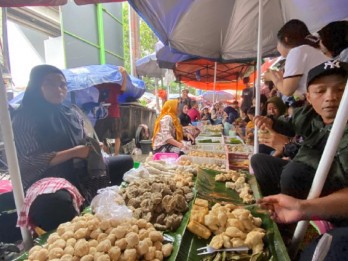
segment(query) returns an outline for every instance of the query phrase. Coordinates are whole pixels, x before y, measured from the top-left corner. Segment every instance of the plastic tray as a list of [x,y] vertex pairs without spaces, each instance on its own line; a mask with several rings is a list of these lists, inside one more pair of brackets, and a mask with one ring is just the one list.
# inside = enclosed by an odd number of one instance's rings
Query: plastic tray
[[214,164],[225,167],[227,170],[227,160],[223,159],[219,159],[204,157],[196,157],[184,155],[181,155],[177,160],[177,161],[180,165],[180,161],[190,160],[193,164],[196,164],[200,165],[203,164]]
[[245,155],[249,155],[253,153],[253,146],[249,145],[241,144],[226,144],[225,146],[227,153],[241,154]]
[[178,157],[178,154],[174,153],[157,153],[153,155],[153,160],[161,160],[165,161],[169,163],[171,163],[175,162]]
[[[223,144],[223,140],[222,136],[220,137],[215,137],[203,136],[199,136],[194,140],[196,140],[196,144]],[[211,142],[207,142],[201,143],[202,142],[199,142],[203,140],[211,140]]]
[[208,151],[212,151],[221,153],[225,152],[225,148],[223,144],[207,143],[196,143],[196,145],[192,145],[191,148],[191,149],[196,150]]

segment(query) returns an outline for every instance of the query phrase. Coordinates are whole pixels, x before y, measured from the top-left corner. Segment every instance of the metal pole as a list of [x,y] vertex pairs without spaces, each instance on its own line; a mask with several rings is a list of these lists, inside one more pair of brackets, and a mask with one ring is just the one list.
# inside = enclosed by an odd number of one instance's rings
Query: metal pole
[[[14,137],[9,113],[8,109],[7,100],[6,90],[2,76],[2,70],[0,67],[0,72],[1,76],[0,81],[0,115],[1,129],[3,136],[5,151],[11,180],[13,187],[13,191],[17,214],[19,217],[24,201],[24,193],[22,185],[19,167],[15,145],[14,141]],[[29,231],[25,228],[22,227],[20,228],[22,236],[25,249],[29,249],[33,244],[33,242]]]
[[[326,180],[329,171],[336,153],[348,120],[348,80],[346,85],[340,105],[327,141],[320,161],[307,199],[311,199],[319,197]],[[298,224],[294,233],[291,246],[289,252],[296,255],[300,243],[303,239],[308,225],[308,221],[302,221],[298,223]]]
[[216,90],[216,85],[217,69],[217,62],[215,62],[214,65],[214,80],[213,91],[214,89],[213,96],[213,104],[215,104],[216,96],[216,92],[215,94]]
[[130,64],[130,69],[131,75],[135,76],[134,67],[133,58],[134,60],[133,53],[133,48],[134,50],[133,42],[132,37],[133,39],[132,24],[131,6],[128,3],[128,15],[129,37],[129,46]]
[[[258,34],[257,55],[257,79],[255,83],[256,89],[255,87],[256,93],[255,97],[256,103],[255,114],[260,116],[260,88],[261,76],[260,71],[261,73],[262,51],[262,37],[263,17],[263,11],[262,0],[259,0],[259,5]],[[254,136],[254,153],[258,153],[259,149],[258,136],[257,138],[258,130],[258,129],[255,125]]]

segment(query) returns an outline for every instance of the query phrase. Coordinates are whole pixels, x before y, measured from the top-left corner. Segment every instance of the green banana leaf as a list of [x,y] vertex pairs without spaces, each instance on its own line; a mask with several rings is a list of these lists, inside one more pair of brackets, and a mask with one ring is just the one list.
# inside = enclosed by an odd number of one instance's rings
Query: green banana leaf
[[[211,240],[207,240],[201,239],[187,230],[185,232],[179,252],[177,256],[177,260],[184,261],[209,260],[213,261],[224,260],[250,260],[259,261],[263,260],[284,261],[289,261],[290,259],[278,229],[277,225],[273,222],[269,216],[255,206],[246,207],[251,211],[253,215],[262,219],[262,226],[266,231],[266,235],[264,240],[265,244],[265,251],[259,255],[242,255],[227,253],[219,253],[202,256],[197,256],[197,248],[206,246]],[[196,182],[197,197],[208,200],[212,204],[223,201],[227,202],[231,202],[238,205],[243,205],[242,201],[234,190],[228,189],[225,186],[224,182],[215,182],[215,175],[219,173],[219,171],[204,169],[199,169]],[[254,193],[256,199],[260,198],[259,190],[254,176],[247,173],[247,179]]]

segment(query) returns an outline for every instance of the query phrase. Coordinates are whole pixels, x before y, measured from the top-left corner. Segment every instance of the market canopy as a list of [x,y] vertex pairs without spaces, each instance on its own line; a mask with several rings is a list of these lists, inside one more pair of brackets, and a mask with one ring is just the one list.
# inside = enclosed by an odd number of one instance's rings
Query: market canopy
[[[255,62],[243,63],[222,63],[218,62],[216,63],[213,61],[205,59],[193,59],[185,61],[178,62],[173,70],[177,80],[195,88],[207,90],[230,90],[243,89],[244,86],[240,80],[246,75],[247,75],[254,70]],[[214,75],[215,73],[215,63],[216,65],[216,80]],[[215,80],[217,82],[214,84]]]
[[156,56],[158,65],[160,68],[173,69],[174,69],[177,62],[179,62],[191,59],[196,58],[196,57],[184,54],[178,53],[173,50],[168,46],[164,46],[163,43],[159,42],[157,43],[156,44]]
[[[258,7],[259,0],[201,0],[197,1],[177,0],[153,0],[149,1],[139,0],[129,0],[129,2],[137,12],[154,31],[160,40],[167,46],[182,53],[202,57],[225,61],[237,61],[257,58]],[[346,0],[320,0],[312,1],[290,0],[263,0],[262,48],[264,57],[274,56],[276,52],[276,35],[281,26],[288,20],[296,18],[304,21],[312,32],[316,31],[331,21],[344,19],[348,18],[348,5]]]
[[160,78],[164,77],[165,73],[165,69],[161,69],[158,64],[157,61],[156,55],[157,54],[153,53],[151,54],[146,56],[136,61],[136,72],[138,76],[144,76]]
[[[3,7],[13,7],[34,6],[57,6],[64,5],[66,4],[68,0],[25,0],[27,1],[21,0],[0,0],[0,6]],[[74,0],[74,2],[78,5],[92,4],[103,3],[122,2],[126,0]]]

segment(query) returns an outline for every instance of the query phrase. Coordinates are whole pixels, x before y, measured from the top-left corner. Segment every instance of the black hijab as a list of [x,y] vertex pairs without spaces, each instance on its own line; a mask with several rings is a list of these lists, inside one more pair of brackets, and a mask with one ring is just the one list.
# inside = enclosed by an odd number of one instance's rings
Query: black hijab
[[41,148],[46,152],[63,150],[77,146],[81,139],[83,131],[77,113],[69,107],[62,104],[52,104],[45,99],[42,93],[41,87],[45,78],[49,74],[61,74],[65,79],[65,77],[61,70],[51,65],[40,65],[32,68],[30,75],[30,79],[21,104],[20,111],[23,111],[26,115],[33,123],[35,127],[37,135],[36,139],[40,145]]

